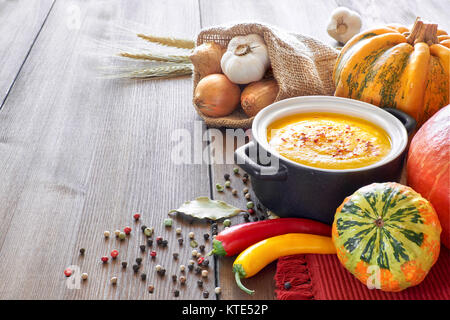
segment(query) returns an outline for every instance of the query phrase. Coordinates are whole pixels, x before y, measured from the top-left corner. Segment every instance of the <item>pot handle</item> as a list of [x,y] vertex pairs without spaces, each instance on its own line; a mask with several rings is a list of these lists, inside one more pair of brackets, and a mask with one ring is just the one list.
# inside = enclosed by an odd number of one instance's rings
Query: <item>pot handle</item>
[[287,167],[282,164],[278,162],[278,166],[264,166],[259,164],[248,156],[250,148],[254,148],[255,146],[254,142],[250,141],[249,143],[236,149],[234,155],[236,164],[246,171],[250,175],[261,180],[265,180],[282,181],[287,179]]
[[383,108],[383,109],[391,114],[401,121],[404,126],[405,127],[408,134],[409,135],[413,132],[416,127],[417,122],[416,121],[416,120],[404,112],[398,109],[392,108]]

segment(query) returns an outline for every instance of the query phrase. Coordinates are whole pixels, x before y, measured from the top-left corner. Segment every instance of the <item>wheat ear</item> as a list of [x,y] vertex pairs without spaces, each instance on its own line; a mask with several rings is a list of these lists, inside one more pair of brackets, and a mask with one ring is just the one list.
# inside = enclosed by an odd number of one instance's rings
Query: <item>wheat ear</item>
[[137,35],[137,36],[147,41],[157,43],[161,45],[179,48],[186,49],[191,49],[195,48],[195,44],[194,41],[190,40],[182,39],[167,37],[159,37],[150,35],[138,34]]

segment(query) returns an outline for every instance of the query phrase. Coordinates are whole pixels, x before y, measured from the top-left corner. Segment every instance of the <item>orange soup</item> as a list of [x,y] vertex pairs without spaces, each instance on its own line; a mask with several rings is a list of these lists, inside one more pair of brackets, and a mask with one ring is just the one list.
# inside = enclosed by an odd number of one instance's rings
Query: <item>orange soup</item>
[[267,138],[271,147],[281,155],[295,162],[309,166],[325,169],[349,169],[365,167],[380,161],[388,154],[391,148],[390,137],[383,129],[365,120],[344,115],[329,113],[305,113],[288,116],[271,123],[267,129]]

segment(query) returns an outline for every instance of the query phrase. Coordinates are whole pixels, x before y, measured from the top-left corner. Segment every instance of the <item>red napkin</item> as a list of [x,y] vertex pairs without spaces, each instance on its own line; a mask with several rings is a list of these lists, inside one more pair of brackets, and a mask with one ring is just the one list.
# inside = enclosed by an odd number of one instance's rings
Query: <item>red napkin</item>
[[[307,299],[326,300],[450,300],[450,250],[441,247],[440,257],[423,282],[418,285],[396,293],[390,292],[385,292],[376,289],[370,290],[342,266],[335,255],[297,255],[280,258],[278,262],[275,278],[277,299],[284,300],[303,300]],[[283,283],[290,282],[291,288],[286,290]]]

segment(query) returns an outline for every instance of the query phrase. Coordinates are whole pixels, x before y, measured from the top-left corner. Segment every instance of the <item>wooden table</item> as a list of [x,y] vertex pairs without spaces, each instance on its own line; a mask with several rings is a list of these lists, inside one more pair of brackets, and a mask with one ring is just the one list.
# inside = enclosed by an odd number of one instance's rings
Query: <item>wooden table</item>
[[[109,41],[112,30],[122,23],[134,26],[134,30],[141,31],[134,23],[143,24],[152,34],[191,38],[202,28],[232,21],[259,21],[279,26],[294,32],[312,35],[332,45],[336,45],[326,33],[326,23],[331,11],[338,5],[348,6],[362,14],[365,28],[388,22],[412,23],[417,15],[438,22],[442,28],[450,29],[448,14],[450,7],[448,0],[410,1],[315,1],[244,1],[170,0],[162,1],[124,0],[120,1],[2,0],[0,7],[0,196],[0,299],[203,299],[202,290],[210,291],[209,299],[216,299],[213,287],[221,285],[223,299],[274,299],[274,263],[246,282],[248,287],[256,289],[256,294],[251,298],[235,287],[231,271],[232,259],[213,260],[203,290],[197,287],[198,276],[187,272],[187,286],[172,283],[171,274],[180,275],[177,265],[189,261],[191,253],[186,233],[193,231],[201,244],[204,232],[210,232],[208,223],[190,224],[177,220],[171,229],[164,228],[163,221],[169,210],[177,207],[184,201],[203,195],[244,207],[246,201],[242,196],[234,197],[228,192],[216,193],[215,182],[223,182],[223,174],[232,170],[233,165],[212,164],[202,161],[197,164],[176,164],[169,159],[176,141],[172,141],[174,129],[184,129],[191,133],[200,121],[191,104],[192,86],[190,78],[154,81],[119,81],[97,77],[97,56],[90,51],[93,40]],[[168,248],[159,250],[155,262],[140,252],[139,245],[144,243],[144,237],[131,217],[134,212],[142,213],[142,223],[155,227],[156,233],[170,240]],[[89,279],[81,284],[80,289],[69,289],[62,271],[70,265],[79,266],[80,270],[89,274]],[[105,240],[102,231],[122,228],[128,224],[135,230],[127,240],[120,242],[113,237]],[[134,274],[130,266],[124,271],[119,264],[124,259],[131,265],[136,257],[144,257],[142,271],[148,274],[146,282]],[[118,260],[102,265],[100,258],[114,248],[120,251]],[[182,227],[185,244],[180,249],[173,229]],[[165,278],[158,277],[153,269],[157,263],[168,269]],[[206,158],[213,159],[207,147],[213,135],[209,132],[204,143]],[[234,176],[232,182],[241,193],[244,184]],[[113,275],[119,278],[115,287],[108,282]],[[154,294],[148,294],[147,285],[155,285]],[[174,298],[173,291],[177,287],[181,292],[179,298]],[[181,254],[177,263],[172,257],[173,251]],[[83,246],[87,251],[83,257],[78,252]],[[200,134],[206,132],[205,126],[200,126]]]

